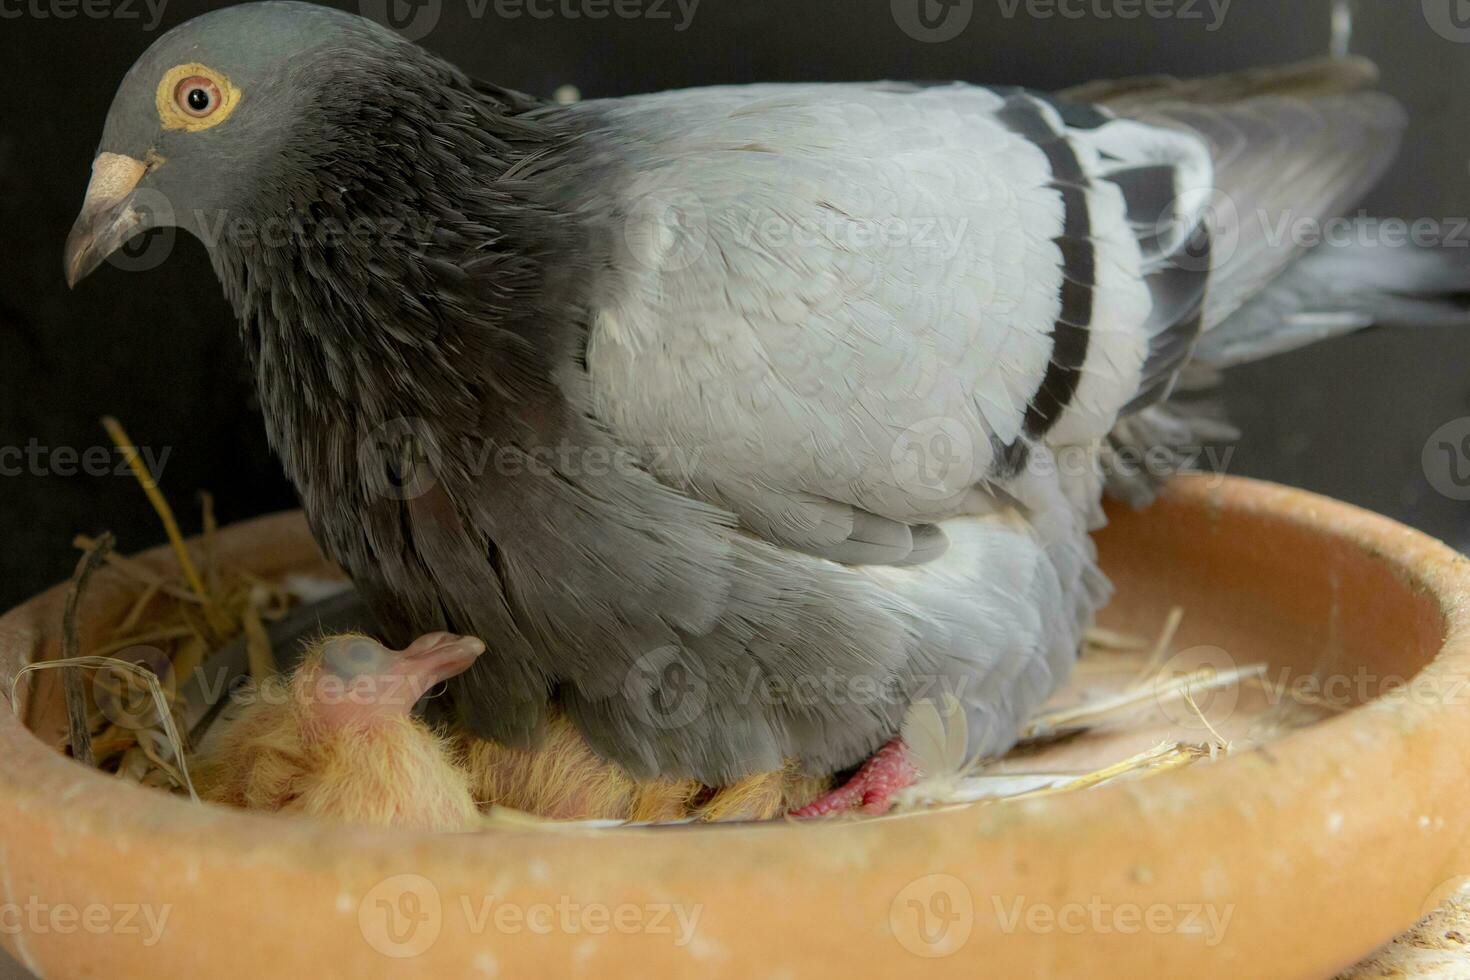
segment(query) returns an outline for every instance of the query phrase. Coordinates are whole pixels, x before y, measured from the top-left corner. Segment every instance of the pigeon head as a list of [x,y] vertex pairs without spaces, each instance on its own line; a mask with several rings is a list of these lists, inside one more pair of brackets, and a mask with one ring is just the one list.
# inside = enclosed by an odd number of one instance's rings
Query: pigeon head
[[492,390],[522,400],[552,398],[551,361],[577,342],[569,330],[552,340],[545,324],[575,324],[606,260],[590,241],[610,238],[572,197],[596,186],[606,162],[584,139],[592,126],[566,109],[476,79],[366,18],[303,3],[268,2],[236,6],[190,21],[157,40],[127,73],[109,111],[85,200],[64,251],[66,276],[73,286],[132,238],[158,226],[180,228],[201,240],[237,317],[272,442],[307,502],[339,503],[340,494],[313,489],[322,474],[353,473],[357,441],[379,421],[420,416],[473,432]]
[[[311,177],[319,162],[346,158],[344,148],[363,135],[347,125],[378,86],[396,87],[401,98],[413,64],[436,66],[420,76],[454,74],[454,69],[365,18],[305,3],[265,2],[232,7],[189,21],[158,39],[129,70],[116,94],[105,125],[84,204],[65,248],[65,271],[73,286],[127,241],[152,227],[177,226],[212,245],[222,218],[251,217],[273,204],[280,210],[290,204],[279,197]],[[400,78],[381,67],[397,63]]]

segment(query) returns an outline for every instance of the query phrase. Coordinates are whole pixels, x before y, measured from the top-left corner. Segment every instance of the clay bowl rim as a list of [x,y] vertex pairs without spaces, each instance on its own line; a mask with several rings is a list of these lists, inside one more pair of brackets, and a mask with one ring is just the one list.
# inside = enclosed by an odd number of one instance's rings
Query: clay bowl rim
[[[369,875],[409,869],[459,882],[490,868],[513,868],[565,890],[594,882],[640,893],[697,881],[712,897],[779,885],[797,892],[834,873],[834,853],[854,855],[841,873],[888,896],[902,889],[917,867],[1035,882],[1025,860],[1063,839],[1095,852],[1127,846],[1133,839],[1163,875],[1193,873],[1201,855],[1185,846],[1197,832],[1172,818],[1187,813],[1219,825],[1221,814],[1266,813],[1249,831],[1212,839],[1211,853],[1242,857],[1276,833],[1292,833],[1272,812],[1287,785],[1311,818],[1329,818],[1333,783],[1347,766],[1366,774],[1390,775],[1425,747],[1403,733],[1434,728],[1434,746],[1470,741],[1470,711],[1407,699],[1374,702],[1272,743],[1268,759],[1257,750],[1155,779],[1104,786],[1086,793],[976,809],[955,809],[877,820],[684,828],[463,833],[370,830],[192,804],[82,768],[42,743],[8,709],[0,710],[0,813],[50,814],[60,829],[157,862],[176,862],[182,853],[217,866],[273,868],[296,876],[355,869]],[[1409,587],[1432,596],[1444,620],[1444,642],[1417,678],[1450,685],[1470,678],[1470,562],[1439,541],[1370,512],[1306,492],[1239,478],[1184,477],[1171,483],[1166,496],[1173,505],[1260,513],[1302,525],[1388,563]],[[1421,867],[1383,900],[1384,909],[1360,925],[1372,932],[1341,943],[1339,956],[1359,956],[1415,921],[1412,895],[1425,895],[1470,854],[1463,838],[1436,847],[1437,860],[1416,859]],[[1335,845],[1346,848],[1381,846],[1387,815],[1349,823]],[[18,624],[35,640],[26,613],[58,597],[60,586],[0,616],[0,636]],[[1059,880],[1101,858],[1051,852]],[[235,525],[221,533],[237,539],[279,516]],[[1150,883],[1136,880],[1118,887],[1145,896]],[[1430,764],[1464,759],[1445,748]],[[1434,797],[1438,783],[1418,793],[1417,806]],[[710,855],[722,852],[741,858],[711,864]],[[609,834],[618,842],[614,860],[606,860]],[[1325,877],[1322,889],[1341,888],[1341,879]],[[1279,779],[1263,783],[1263,764]],[[1328,891],[1302,900],[1328,900]]]

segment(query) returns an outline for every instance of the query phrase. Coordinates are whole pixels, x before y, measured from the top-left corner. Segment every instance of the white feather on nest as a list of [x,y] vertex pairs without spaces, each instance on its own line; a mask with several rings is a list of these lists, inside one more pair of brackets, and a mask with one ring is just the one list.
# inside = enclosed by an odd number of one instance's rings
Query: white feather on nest
[[[1164,740],[1100,768],[1086,771],[1007,771],[1028,749],[1026,742],[1002,760],[967,757],[967,720],[958,702],[950,695],[942,701],[925,700],[911,707],[901,731],[912,760],[921,774],[919,781],[896,796],[895,815],[938,807],[1013,800],[1090,788],[1124,777],[1156,774],[1229,753],[1232,746],[1200,708],[1197,700],[1206,695],[1262,680],[1266,672],[1265,663],[1223,671],[1208,666],[1169,678],[1162,674],[1183,616],[1183,609],[1172,610],[1158,638],[1153,642],[1099,629],[1089,635],[1086,655],[1092,663],[1111,654],[1147,654],[1135,680],[1122,690],[1071,689],[1069,696],[1080,703],[1056,708],[1035,717],[1022,732],[1026,741],[1084,737],[1095,727],[1185,704],[1208,737],[1202,741]],[[1116,674],[1130,665],[1120,659],[1101,667]]]

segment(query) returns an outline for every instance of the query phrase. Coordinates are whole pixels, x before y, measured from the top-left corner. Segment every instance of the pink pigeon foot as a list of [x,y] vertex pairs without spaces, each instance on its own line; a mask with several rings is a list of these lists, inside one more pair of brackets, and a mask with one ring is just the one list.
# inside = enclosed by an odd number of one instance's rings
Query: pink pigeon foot
[[909,760],[906,747],[900,738],[895,738],[884,746],[860,768],[849,781],[806,806],[792,812],[792,816],[799,818],[820,817],[857,810],[867,814],[882,814],[890,809],[896,794],[915,783],[919,772]]

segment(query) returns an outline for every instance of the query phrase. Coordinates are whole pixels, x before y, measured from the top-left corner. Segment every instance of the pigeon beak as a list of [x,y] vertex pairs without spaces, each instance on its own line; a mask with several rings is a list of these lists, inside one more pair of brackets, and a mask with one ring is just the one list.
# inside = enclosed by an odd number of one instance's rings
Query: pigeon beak
[[149,163],[116,153],[104,152],[96,157],[81,211],[67,239],[64,254],[64,265],[68,286],[73,287],[92,272],[119,247],[148,224],[148,217],[132,207],[131,196],[139,183],[152,167]]

